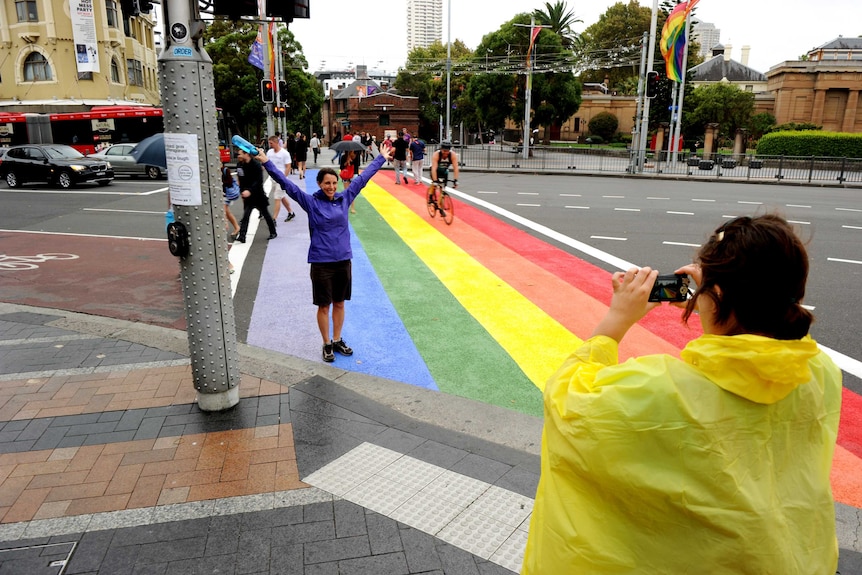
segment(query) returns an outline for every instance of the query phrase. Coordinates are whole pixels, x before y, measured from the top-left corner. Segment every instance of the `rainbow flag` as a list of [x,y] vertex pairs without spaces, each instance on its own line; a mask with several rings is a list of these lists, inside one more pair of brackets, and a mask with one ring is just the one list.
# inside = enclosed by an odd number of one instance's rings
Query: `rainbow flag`
[[686,2],[681,2],[672,10],[663,27],[660,42],[660,49],[666,63],[667,78],[680,83],[685,72],[683,68],[683,60],[687,46],[685,29],[687,17],[699,0],[690,0]]

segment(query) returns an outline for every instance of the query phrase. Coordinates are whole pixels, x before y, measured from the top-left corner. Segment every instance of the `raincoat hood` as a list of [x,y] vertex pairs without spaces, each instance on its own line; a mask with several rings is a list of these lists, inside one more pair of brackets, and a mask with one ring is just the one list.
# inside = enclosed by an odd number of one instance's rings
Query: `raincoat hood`
[[771,404],[783,399],[799,386],[811,380],[809,361],[820,352],[810,335],[798,340],[778,340],[762,336],[745,334],[732,336],[704,335],[690,342],[681,353],[682,360],[695,367],[712,382],[727,391],[756,403]]

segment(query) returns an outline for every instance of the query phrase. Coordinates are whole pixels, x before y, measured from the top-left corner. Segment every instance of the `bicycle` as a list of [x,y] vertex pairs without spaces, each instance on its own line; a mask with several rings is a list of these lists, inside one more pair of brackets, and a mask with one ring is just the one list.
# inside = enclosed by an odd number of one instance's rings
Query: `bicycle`
[[447,225],[451,225],[454,218],[454,203],[451,197],[446,190],[446,180],[434,180],[430,185],[427,192],[427,207],[429,214],[433,219],[438,211]]

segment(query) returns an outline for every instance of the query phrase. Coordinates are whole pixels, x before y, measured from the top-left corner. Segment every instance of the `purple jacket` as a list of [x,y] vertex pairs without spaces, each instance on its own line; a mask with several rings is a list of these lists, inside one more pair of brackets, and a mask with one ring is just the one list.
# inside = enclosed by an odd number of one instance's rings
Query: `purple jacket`
[[386,160],[382,155],[378,155],[352,182],[345,191],[335,194],[331,202],[320,188],[312,194],[306,193],[292,182],[269,161],[263,164],[268,173],[284,190],[290,198],[297,202],[308,215],[310,238],[308,257],[308,263],[330,263],[352,259],[349,225],[349,206]]

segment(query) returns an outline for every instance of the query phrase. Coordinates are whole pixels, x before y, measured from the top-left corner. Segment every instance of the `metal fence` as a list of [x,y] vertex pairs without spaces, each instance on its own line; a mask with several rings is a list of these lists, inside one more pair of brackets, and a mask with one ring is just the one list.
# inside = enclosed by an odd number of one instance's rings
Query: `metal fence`
[[627,173],[684,177],[696,179],[721,179],[805,183],[820,185],[862,185],[862,159],[853,158],[805,157],[742,155],[715,155],[705,158],[680,151],[674,161],[668,152],[648,152],[642,170],[637,169],[636,161],[637,151],[621,149],[577,148],[534,146],[530,148],[530,158],[523,158],[523,150],[516,144],[462,146],[456,149],[462,169],[476,170],[560,173]]

